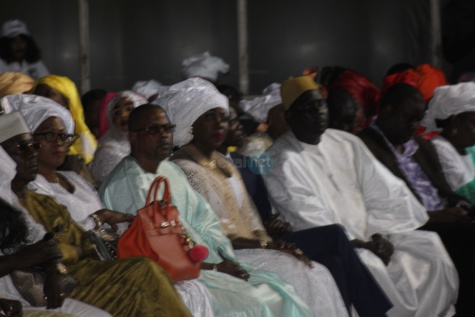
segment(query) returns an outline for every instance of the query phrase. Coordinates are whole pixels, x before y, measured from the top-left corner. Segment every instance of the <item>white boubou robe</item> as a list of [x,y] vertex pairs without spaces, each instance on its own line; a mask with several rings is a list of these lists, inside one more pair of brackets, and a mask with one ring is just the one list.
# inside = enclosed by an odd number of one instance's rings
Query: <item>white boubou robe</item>
[[438,235],[432,232],[413,230],[424,224],[428,219],[426,211],[402,181],[397,178],[380,163],[373,156],[360,139],[346,132],[329,129],[322,136],[321,141],[317,146],[300,142],[292,132],[288,132],[279,138],[268,151],[271,158],[272,168],[264,176],[270,199],[274,209],[281,213],[283,219],[291,223],[295,231],[313,227],[337,223],[344,226],[350,239],[370,240],[372,235],[376,233],[385,234],[394,246],[395,251],[388,266],[369,250],[358,248],[358,253],[395,306],[388,312],[388,316],[452,316],[455,311],[453,305],[456,301],[458,286],[458,274]]

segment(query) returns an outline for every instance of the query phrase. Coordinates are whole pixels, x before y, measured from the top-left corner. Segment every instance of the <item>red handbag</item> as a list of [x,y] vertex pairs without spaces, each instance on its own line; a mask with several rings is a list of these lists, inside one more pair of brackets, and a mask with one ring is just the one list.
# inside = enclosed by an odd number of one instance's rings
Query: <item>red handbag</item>
[[[137,216],[132,223],[126,232],[119,238],[117,246],[117,258],[120,259],[135,256],[146,256],[152,259],[162,267],[169,275],[173,281],[178,281],[197,278],[200,273],[200,262],[206,258],[208,254],[208,249],[204,246],[196,245],[186,232],[179,220],[179,213],[176,207],[171,204],[171,198],[168,179],[160,176],[155,179],[150,188],[144,208],[137,211]],[[162,182],[165,186],[162,200],[159,201],[157,198]],[[153,201],[149,203],[152,197]]]

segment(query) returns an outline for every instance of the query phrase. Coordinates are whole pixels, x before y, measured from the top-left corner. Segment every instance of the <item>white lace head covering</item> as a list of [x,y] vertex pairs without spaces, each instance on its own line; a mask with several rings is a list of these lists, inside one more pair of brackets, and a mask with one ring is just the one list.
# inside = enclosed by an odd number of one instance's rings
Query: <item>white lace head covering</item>
[[31,131],[34,132],[43,121],[50,117],[57,117],[61,119],[68,133],[74,133],[74,122],[69,111],[51,99],[35,95],[20,94],[3,97],[0,101],[0,104],[4,107],[18,111],[22,114]]
[[106,108],[106,115],[110,128],[111,129],[115,128],[113,121],[113,115],[112,111],[117,102],[122,98],[126,98],[132,101],[135,108],[141,105],[148,103],[148,101],[141,95],[135,92],[129,90],[125,90],[118,93],[116,95],[108,104]]
[[2,32],[1,36],[4,37],[8,37],[12,38],[22,34],[26,35],[30,35],[28,31],[27,27],[25,23],[19,20],[10,20],[3,23]]
[[200,77],[208,79],[214,82],[217,80],[219,73],[227,73],[229,70],[229,65],[224,62],[221,58],[213,56],[207,51],[202,54],[195,55],[187,58],[182,62],[183,69],[182,70],[184,78],[188,79],[194,77]]
[[262,96],[255,98],[251,100],[240,100],[240,107],[246,112],[252,115],[256,121],[264,123],[267,122],[268,111],[274,107],[282,103],[282,100],[280,94],[280,83],[273,83],[265,88],[262,93]]
[[427,128],[426,133],[434,131],[440,131],[441,129],[437,128],[436,120],[443,120],[448,118],[451,116],[466,112],[475,112],[475,82],[466,82],[452,85],[441,86],[435,89],[434,94],[430,102],[424,118],[421,123],[421,125]]
[[180,147],[187,144],[193,139],[193,134],[189,132],[191,127],[198,118],[207,111],[219,107],[225,110],[227,115],[229,112],[229,105],[228,98],[221,94],[214,85],[207,81],[200,78],[191,78],[168,87],[168,90],[162,92],[160,96],[154,103],[161,106],[167,113],[169,120],[177,126],[173,136],[174,141],[174,145]]
[[151,80],[143,81],[139,81],[135,83],[132,89],[132,91],[133,91],[141,95],[147,99],[153,96],[154,95],[159,93],[159,88],[163,85],[157,81],[152,79]]

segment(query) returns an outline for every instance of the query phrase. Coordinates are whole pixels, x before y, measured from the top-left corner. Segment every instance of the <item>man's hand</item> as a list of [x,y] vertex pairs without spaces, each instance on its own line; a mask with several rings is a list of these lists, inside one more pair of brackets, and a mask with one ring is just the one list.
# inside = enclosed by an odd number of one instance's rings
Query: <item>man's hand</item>
[[111,226],[112,230],[117,231],[117,224],[126,222],[130,223],[134,220],[135,216],[111,210],[106,209],[102,209],[95,212],[95,214],[100,218],[101,222],[109,224]]
[[279,219],[280,214],[278,213],[277,213],[272,215],[272,217],[268,220],[264,222],[264,225],[268,234],[272,237],[275,238],[279,237],[289,232],[291,232],[291,227],[290,223],[286,222],[283,221]]
[[468,211],[462,208],[456,207],[447,208],[440,210],[432,211],[428,211],[429,221],[434,222],[439,222],[462,223],[470,223],[471,221]]
[[22,305],[19,301],[6,299],[2,298],[1,300],[0,298],[0,309],[6,314],[4,315],[0,315],[0,316],[17,317],[22,317],[23,315],[22,309]]
[[386,239],[379,234],[374,234],[371,241],[367,241],[367,242],[355,239],[351,241],[353,246],[357,248],[363,248],[369,250],[379,257],[387,267],[389,263],[391,257],[394,252],[394,246]]
[[249,273],[240,266],[239,263],[227,260],[223,260],[223,261],[217,264],[217,270],[220,272],[225,273],[244,280],[247,281],[250,277]]
[[63,278],[65,278],[65,275],[55,272],[51,272],[47,274],[45,281],[43,291],[45,295],[45,299],[47,302],[47,308],[52,309],[60,307],[63,303],[66,296],[64,288]]
[[289,254],[293,256],[304,263],[309,267],[312,269],[313,265],[311,261],[303,252],[303,251],[296,247],[295,244],[286,242],[281,240],[278,241],[274,242],[273,242],[268,245],[269,248],[272,249],[276,250]]

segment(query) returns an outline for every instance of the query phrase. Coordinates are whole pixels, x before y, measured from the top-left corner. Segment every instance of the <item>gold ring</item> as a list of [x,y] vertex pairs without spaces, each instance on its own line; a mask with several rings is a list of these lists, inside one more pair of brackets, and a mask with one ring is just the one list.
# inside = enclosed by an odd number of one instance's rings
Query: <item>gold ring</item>
[[300,249],[298,248],[294,250],[294,253],[298,255],[303,255],[303,251]]

